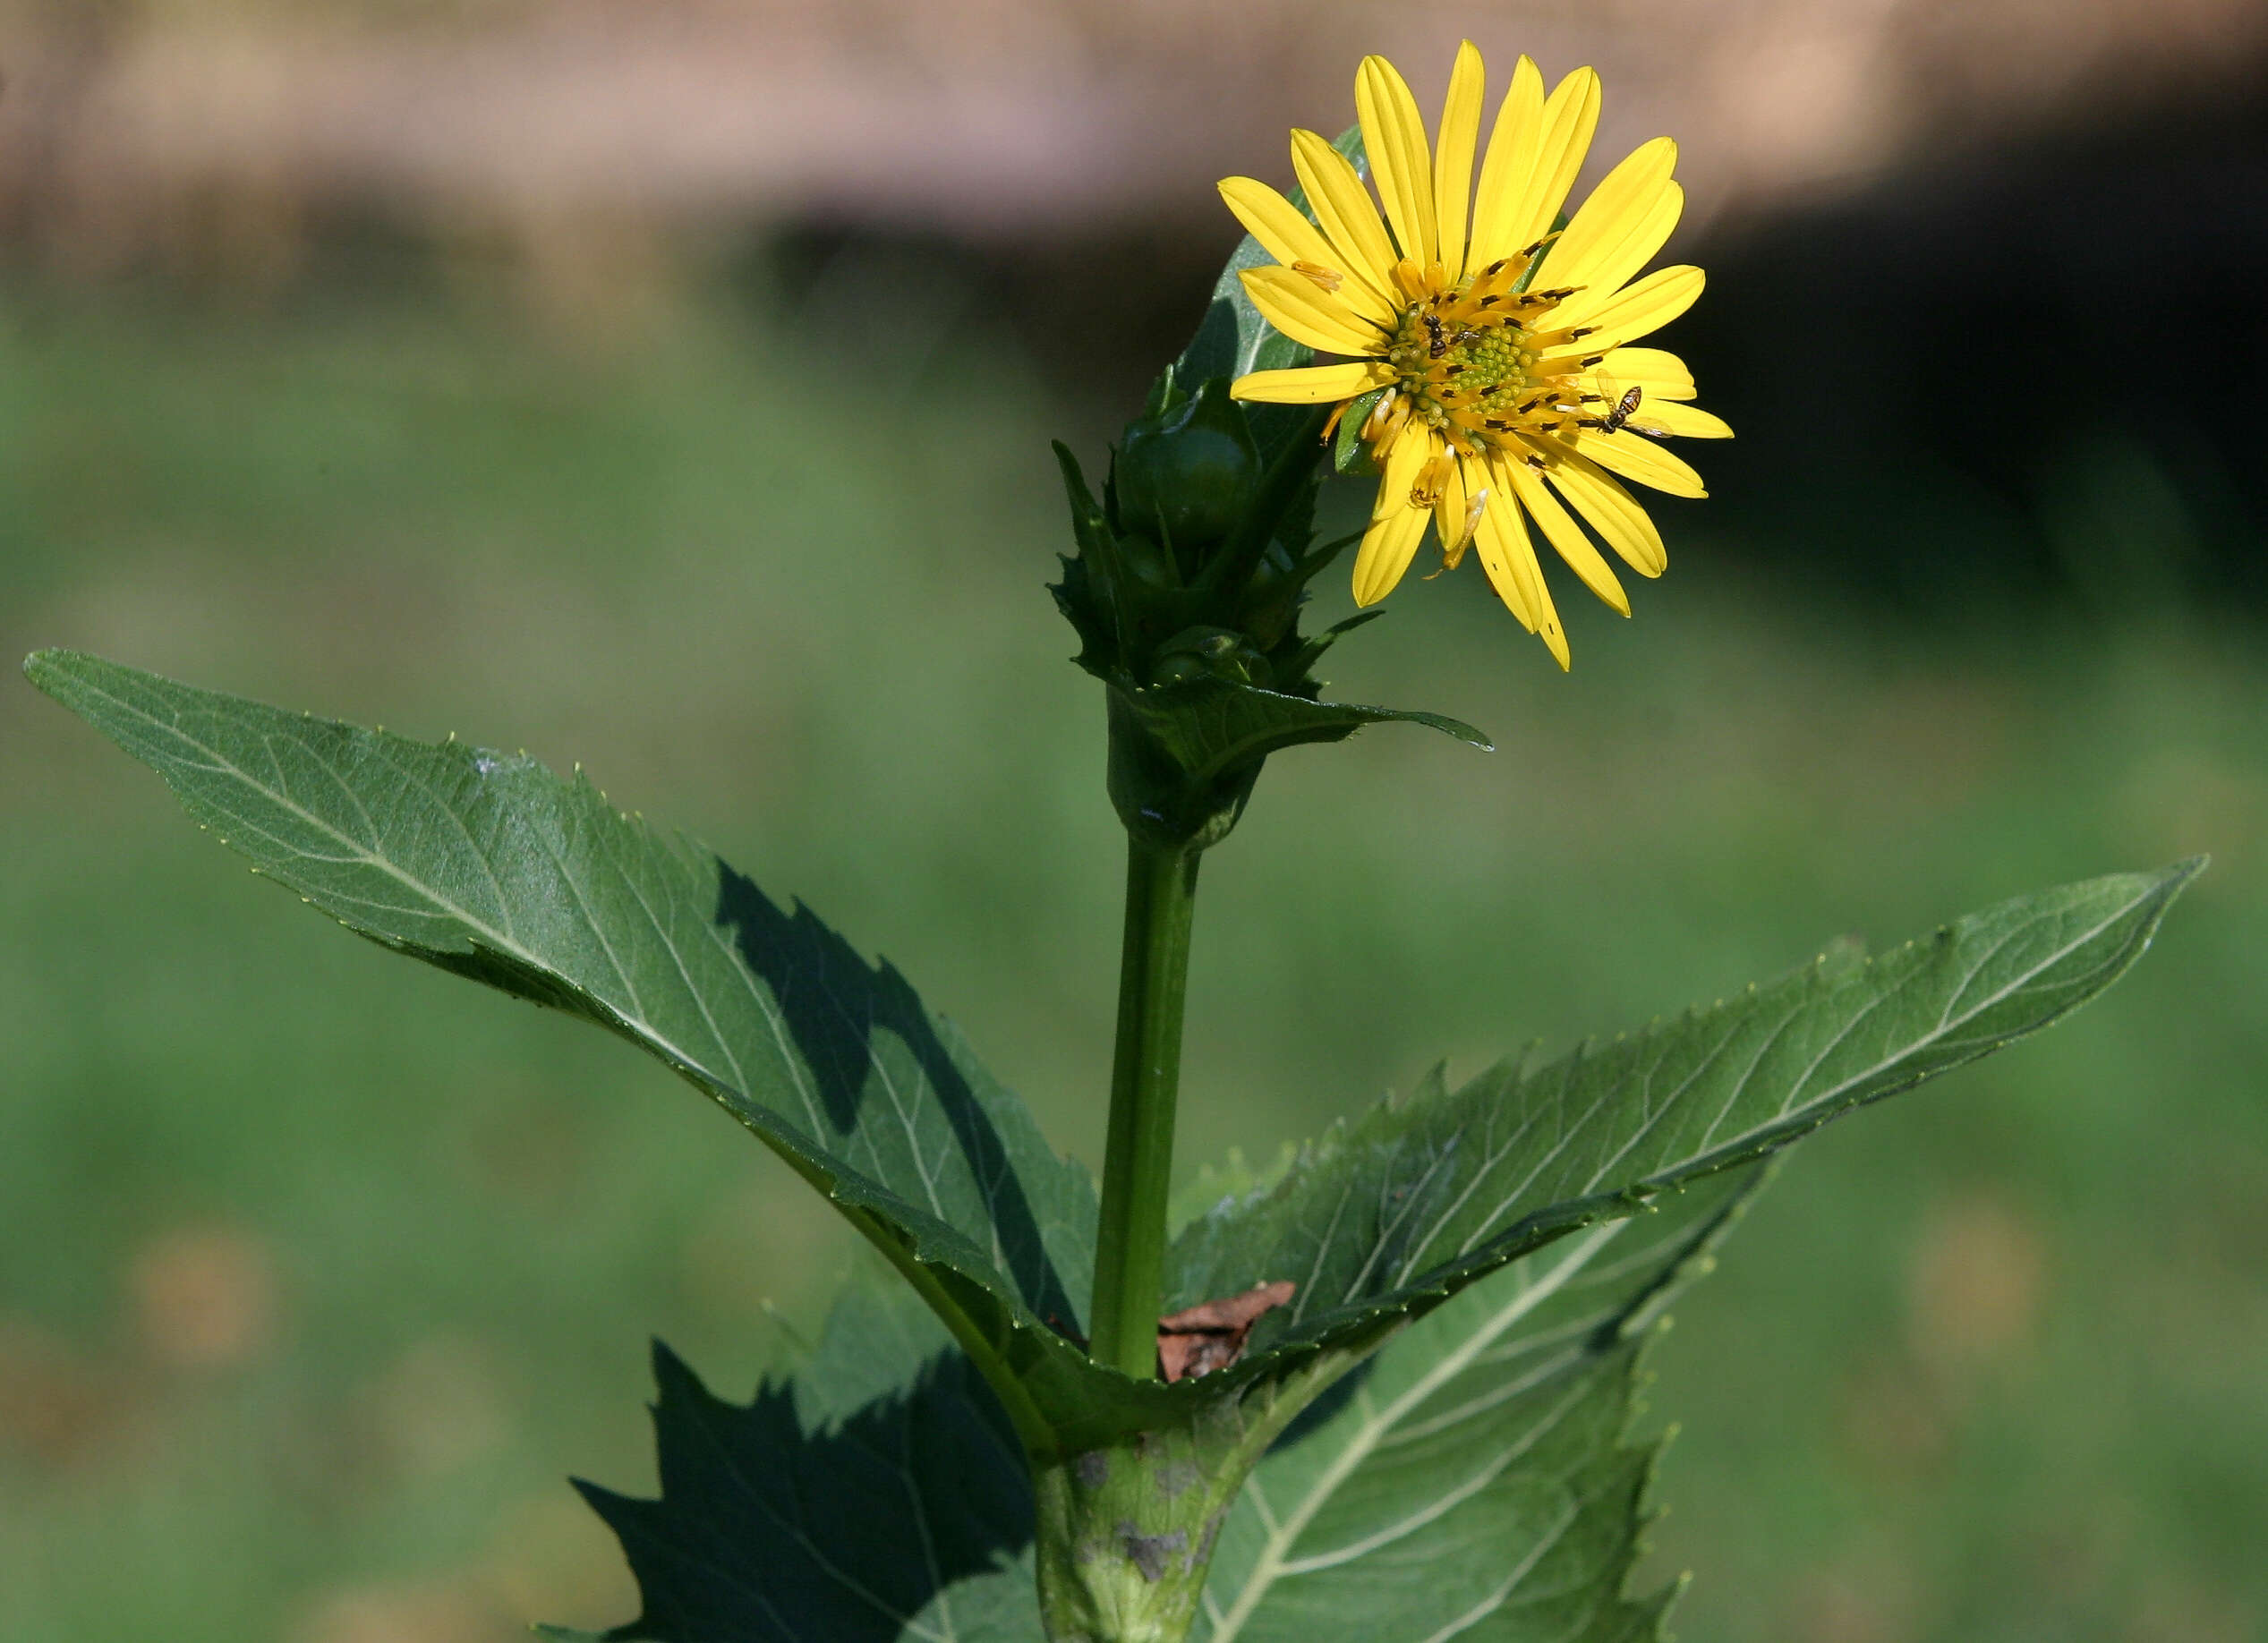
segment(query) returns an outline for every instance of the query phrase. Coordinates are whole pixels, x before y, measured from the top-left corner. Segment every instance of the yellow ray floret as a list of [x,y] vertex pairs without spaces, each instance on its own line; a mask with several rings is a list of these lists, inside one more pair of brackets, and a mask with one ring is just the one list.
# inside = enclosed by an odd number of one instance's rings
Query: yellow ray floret
[[[1545,256],[1539,278],[1548,285],[1573,287],[1576,292],[1617,288],[1658,252],[1676,219],[1683,192],[1670,177],[1676,156],[1675,141],[1664,136],[1647,142],[1612,170],[1575,214]],[[1637,252],[1617,277],[1612,266],[1624,261],[1625,247]]]
[[1392,369],[1380,361],[1360,361],[1341,364],[1254,372],[1238,379],[1238,396],[1249,401],[1284,404],[1334,404],[1350,399],[1393,381]]
[[1361,270],[1336,250],[1312,222],[1274,190],[1250,178],[1231,177],[1218,186],[1232,212],[1270,255],[1340,301],[1359,316],[1381,326],[1394,322],[1395,309],[1382,289],[1362,277]]
[[1422,268],[1440,260],[1430,146],[1413,97],[1400,73],[1382,56],[1365,57],[1358,73],[1356,93],[1359,115],[1366,139],[1366,150],[1387,221],[1402,255]]
[[1461,47],[1454,64],[1435,155],[1434,192],[1440,257],[1449,281],[1462,277],[1468,235],[1468,199],[1479,123],[1484,105],[1485,73],[1479,52],[1468,42]]
[[1391,271],[1396,259],[1368,193],[1350,161],[1317,132],[1295,130],[1291,136],[1293,169],[1318,224],[1347,269],[1391,301],[1393,294]]
[[1635,386],[1642,387],[1650,414],[1659,411],[1663,400],[1691,400],[1697,391],[1690,370],[1677,356],[1661,350],[1639,346],[1612,348],[1603,358],[1598,370],[1625,387]]
[[1383,348],[1387,334],[1377,323],[1365,319],[1335,296],[1292,269],[1278,267],[1242,270],[1239,277],[1253,303],[1271,324],[1289,336],[1317,349],[1345,354],[1369,354]]
[[[1684,461],[1658,444],[1643,438],[1606,437],[1585,428],[1578,430],[1572,447],[1576,455],[1635,481],[1667,494],[1690,498],[1701,498],[1708,494],[1700,475]],[[1649,407],[1645,415],[1658,422],[1667,406]]]
[[1545,485],[1540,476],[1521,462],[1503,464],[1522,511],[1536,521],[1546,538],[1591,592],[1624,617],[1630,614],[1629,600],[1617,577],[1578,524]]
[[1434,444],[1424,430],[1405,425],[1403,433],[1383,456],[1381,485],[1371,524],[1359,548],[1353,574],[1354,597],[1359,604],[1377,603],[1401,579],[1416,551],[1430,515],[1426,508],[1414,503],[1411,496],[1419,474],[1434,452]]
[[1548,92],[1534,62],[1520,57],[1480,149],[1486,86],[1481,54],[1468,41],[1459,49],[1432,140],[1408,81],[1382,56],[1362,60],[1354,95],[1376,200],[1353,165],[1315,132],[1293,132],[1291,158],[1307,208],[1249,177],[1224,181],[1223,199],[1275,264],[1241,274],[1254,306],[1283,335],[1345,362],[1249,374],[1232,386],[1240,399],[1338,406],[1376,393],[1360,432],[1380,467],[1381,483],[1351,575],[1357,603],[1377,603],[1401,581],[1430,527],[1450,569],[1471,549],[1505,606],[1566,666],[1567,643],[1539,564],[1528,522],[1594,594],[1627,616],[1629,600],[1599,544],[1642,576],[1660,575],[1667,556],[1653,518],[1624,481],[1684,498],[1706,494],[1699,474],[1658,442],[1668,438],[1730,438],[1726,423],[1695,405],[1692,375],[1677,355],[1637,342],[1684,313],[1703,289],[1701,270],[1681,265],[1639,277],[1675,229],[1684,209],[1674,141],[1658,137],[1623,159],[1570,217],[1564,209],[1599,121],[1599,77],[1581,68]]
[[1565,301],[1564,312],[1554,315],[1566,329],[1545,352],[1553,356],[1576,355],[1618,346],[1624,342],[1647,335],[1681,316],[1700,295],[1705,282],[1701,268],[1683,265],[1659,269],[1609,295],[1583,291]]

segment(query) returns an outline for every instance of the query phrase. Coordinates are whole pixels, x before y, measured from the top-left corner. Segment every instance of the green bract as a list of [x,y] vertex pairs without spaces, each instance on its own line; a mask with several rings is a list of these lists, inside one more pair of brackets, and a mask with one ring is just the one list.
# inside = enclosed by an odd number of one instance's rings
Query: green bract
[[[1400,721],[1428,726],[1488,750],[1487,736],[1457,719],[1434,712],[1324,702],[1312,670],[1335,640],[1383,613],[1362,612],[1310,637],[1298,630],[1311,579],[1339,558],[1352,538],[1317,543],[1312,522],[1326,452],[1320,439],[1327,413],[1232,401],[1226,389],[1236,374],[1307,363],[1313,352],[1267,326],[1236,277],[1271,260],[1249,235],[1225,267],[1196,337],[1154,386],[1144,415],[1127,428],[1102,500],[1096,499],[1075,455],[1058,444],[1077,549],[1052,592],[1082,642],[1076,661],[1108,686],[1109,795],[1129,831],[1162,849],[1204,849],[1234,827],[1267,754],[1302,744],[1342,740],[1367,724]],[[1352,128],[1335,145],[1361,166],[1361,133]]]
[[[1082,642],[1077,662],[1108,686],[1109,793],[1126,827],[1161,847],[1204,849],[1233,828],[1267,754],[1305,743],[1341,740],[1366,724],[1402,720],[1430,726],[1487,749],[1485,735],[1444,714],[1323,702],[1311,669],[1335,640],[1377,613],[1362,613],[1314,636],[1300,634],[1297,619],[1310,580],[1345,548],[1345,541],[1316,544],[1311,525],[1321,447],[1305,438],[1283,446],[1259,476],[1207,494],[1240,498],[1241,508],[1216,540],[1168,551],[1159,536],[1169,525],[1155,507],[1147,521],[1130,508],[1122,461],[1104,501],[1096,498],[1075,456],[1058,445],[1078,549],[1052,592]],[[1200,450],[1215,450],[1228,438],[1215,425],[1241,423],[1248,413],[1227,398],[1222,379],[1206,381],[1193,397],[1181,397],[1171,371],[1160,382],[1144,438],[1163,453],[1194,431]]]
[[1214,378],[1196,393],[1131,424],[1125,431],[1113,476],[1115,515],[1131,530],[1154,526],[1155,536],[1172,546],[1185,575],[1195,575],[1204,562],[1202,550],[1219,542],[1241,523],[1252,504],[1261,472],[1260,457],[1243,414],[1227,395],[1225,381]]

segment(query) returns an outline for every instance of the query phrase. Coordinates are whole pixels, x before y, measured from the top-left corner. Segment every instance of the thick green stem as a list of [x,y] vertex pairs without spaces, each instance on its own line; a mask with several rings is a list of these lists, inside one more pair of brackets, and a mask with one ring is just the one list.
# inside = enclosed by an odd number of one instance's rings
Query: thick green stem
[[1215,1545],[1249,1472],[1290,1423],[1362,1354],[1333,1351],[1260,1386],[1198,1386],[1160,1419],[1079,1452],[1063,1452],[1033,1461],[1037,1590],[1043,1622],[1051,1643],[1184,1643],[1200,1605]]
[[1154,1377],[1188,961],[1198,858],[1197,850],[1161,846],[1130,835],[1118,1023],[1096,1257],[1092,1355],[1135,1377]]

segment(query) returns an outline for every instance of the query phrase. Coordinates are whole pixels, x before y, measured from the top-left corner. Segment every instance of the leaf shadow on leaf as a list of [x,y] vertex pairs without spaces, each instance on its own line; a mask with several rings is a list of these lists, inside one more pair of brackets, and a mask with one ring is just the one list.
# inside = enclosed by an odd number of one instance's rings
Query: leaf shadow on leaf
[[979,1103],[914,989],[887,960],[870,965],[798,901],[792,915],[773,902],[754,881],[718,857],[716,924],[729,934],[746,964],[772,990],[788,1030],[817,1083],[816,1095],[839,1130],[854,1132],[871,1082],[889,1080],[873,1049],[878,1031],[894,1036],[916,1060],[976,1179],[987,1186],[997,1233],[1019,1293],[1038,1317],[1072,1327],[1079,1311],[1049,1256],[1042,1229],[994,1122]]
[[755,1637],[817,1637],[845,1643],[1023,1635],[1030,1622],[993,1628],[976,1622],[981,1611],[1028,1609],[1032,1504],[1015,1437],[966,1358],[949,1349],[930,1358],[881,1396],[833,1417],[801,1381],[765,1384],[746,1406],[718,1400],[667,1347],[656,1342],[652,1359],[659,1393],[653,1410],[661,1489],[660,1499],[634,1499],[577,1478],[575,1486],[619,1539],[644,1597],[641,1615],[604,1636],[679,1643],[737,1643]]

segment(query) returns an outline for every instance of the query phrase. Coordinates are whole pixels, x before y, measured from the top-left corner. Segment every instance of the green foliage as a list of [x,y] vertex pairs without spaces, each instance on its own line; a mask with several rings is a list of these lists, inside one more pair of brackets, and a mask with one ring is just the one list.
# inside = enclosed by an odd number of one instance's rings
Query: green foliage
[[1133,694],[1127,709],[1194,783],[1205,784],[1288,747],[1341,740],[1367,724],[1409,721],[1434,728],[1487,752],[1494,747],[1482,732],[1453,718],[1433,713],[1316,701],[1252,687],[1225,678],[1200,678],[1166,689]]
[[620,1540],[644,1597],[639,1618],[604,1635],[621,1643],[743,1643],[765,1637],[824,1639],[835,1643],[961,1639],[968,1643],[1039,1643],[1042,1634],[1030,1571],[1031,1505],[1019,1446],[969,1362],[905,1289],[884,1279],[856,1283],[838,1300],[814,1356],[791,1379],[766,1383],[746,1407],[718,1400],[666,1346],[653,1351],[659,1397],[652,1410],[661,1490],[659,1500],[633,1500],[584,1482],[577,1486]]
[[2195,860],[2152,873],[2114,875],[2004,902],[1870,962],[1842,950],[1738,997],[1543,1065],[1503,1062],[1449,1093],[1437,1070],[1408,1101],[1386,1102],[1322,1139],[1265,1196],[1224,1204],[1181,1232],[1169,1264],[1169,1307],[1286,1276],[1301,1284],[1294,1302],[1263,1319],[1240,1376],[1276,1373],[1269,1359],[1365,1338],[1403,1312],[1420,1312],[1493,1267],[1588,1223],[1627,1214],[1662,1191],[1768,1153],[1856,1107],[1909,1088],[2046,1026],[2115,982],[2144,950],[2169,906],[2203,864]]
[[[703,1089],[829,1197],[934,1310],[956,1345],[934,1362],[920,1331],[847,1312],[812,1381],[733,1411],[662,1358],[661,1503],[592,1496],[623,1537],[647,1596],[644,1616],[618,1635],[686,1642],[757,1635],[1030,1637],[1029,1617],[1010,1599],[1027,1520],[1049,1637],[1179,1636],[1194,1618],[1215,1546],[1231,1594],[1206,1614],[1215,1637],[1284,1638],[1373,1605],[1363,1629],[1601,1639],[1650,1637],[1663,1600],[1624,1600],[1650,1459],[1624,1444],[1638,1336],[1746,1195],[1747,1167],[1845,1111],[1914,1085],[2049,1023],[2121,975],[2199,864],[2095,881],[2000,905],[1871,964],[1842,950],[1776,983],[1547,1066],[1499,1065],[1452,1094],[1439,1078],[1325,1137],[1266,1190],[1215,1206],[1176,1240],[1172,1306],[1289,1276],[1300,1286],[1233,1367],[1166,1387],[1104,1369],[1071,1342],[1086,1305],[1095,1209],[1091,1184],[887,966],[870,966],[801,908],[789,915],[712,856],[662,837],[524,756],[417,743],[189,687],[79,653],[42,651],[26,664],[33,680],[161,773],[193,816],[274,877],[371,941],[615,1030]],[[1186,768],[1225,777],[1284,743],[1285,721],[1241,718],[1257,690],[1217,681],[1206,711],[1141,729]],[[1710,1177],[1630,1258],[1588,1270],[1633,1211]],[[914,1567],[883,1502],[910,1513],[927,1561]],[[780,1534],[789,1546],[740,1574],[750,1544]],[[1457,1307],[1442,1303],[1513,1263],[1517,1273]],[[961,1517],[952,1536],[917,1532],[950,1500]],[[969,1624],[923,1622],[937,1601],[965,1605]],[[1345,733],[1312,718],[1291,742]],[[1032,1470],[1019,1494],[1010,1434]]]
[[1233,677],[1201,677],[1166,685],[1112,693],[1113,757],[1109,771],[1112,796],[1131,829],[1151,834],[1165,844],[1204,834],[1218,817],[1232,823],[1267,755],[1297,745],[1340,741],[1368,724],[1404,721],[1435,728],[1488,752],[1493,746],[1482,732],[1447,716],[1422,711],[1327,702],[1268,690]]
[[[1226,1518],[1197,1636],[1209,1643],[1316,1635],[1319,1617],[1391,1643],[1428,1637],[1462,1616],[1485,1638],[1650,1638],[1668,1594],[1632,1602],[1622,1596],[1644,1522],[1641,1496],[1655,1446],[1627,1446],[1638,1349],[1671,1298],[1693,1279],[1763,1178],[1752,1168],[1692,1194],[1666,1215],[1607,1226],[1491,1278],[1399,1337],[1269,1452]],[[640,1583],[641,1616],[603,1635],[618,1643],[736,1643],[772,1637],[1022,1643],[1044,1635],[1031,1583],[1031,1495],[1005,1425],[965,1358],[906,1291],[865,1280],[845,1291],[810,1361],[741,1407],[716,1400],[666,1348],[655,1349],[661,1498],[645,1502],[578,1485],[619,1538]]]
[[986,1074],[950,1025],[930,1016],[894,969],[867,964],[804,907],[789,915],[721,861],[615,811],[585,779],[562,780],[533,759],[455,743],[430,745],[181,685],[82,654],[47,651],[26,663],[31,679],[163,775],[192,815],[273,878],[367,939],[533,1001],[568,1010],[623,1034],[714,1099],[822,1191],[917,1285],[1007,1395],[1027,1443],[1050,1442],[1050,1421],[1014,1391],[1020,1381],[1075,1383],[1092,1371],[1070,1341],[1086,1309],[1096,1202],[1086,1169],[1051,1152],[1023,1104]]
[[[1605,662],[1566,683],[1505,666],[1501,626],[1454,596],[1362,659],[1387,701],[1455,680],[1473,719],[1521,732],[1519,766],[1450,760],[1439,804],[1411,804],[1404,749],[1360,742],[1333,760],[1331,826],[1268,805],[1207,894],[1199,946],[1222,990],[1198,1016],[1184,1150],[1243,1145],[1256,1161],[1437,1051],[1681,998],[1769,966],[1825,928],[1900,929],[1922,908],[2211,845],[2229,853],[2116,1000],[1910,1115],[1807,1140],[1704,1307],[1681,1307],[1656,1402],[1685,1423],[1665,1473],[1664,1571],[1701,1570],[1676,1630],[1728,1639],[1831,1624],[1931,1640],[2238,1634],[2262,1613],[2262,1377],[2238,1373],[2256,1350],[2263,906],[2259,635],[2169,610],[2101,630],[1963,606],[1978,627],[1888,630],[1795,590],[1689,586],[1640,628],[1593,612]],[[235,882],[28,688],[0,702],[8,875],[0,950],[0,1190],[9,1410],[0,1415],[2,1637],[18,1640],[306,1637],[354,1627],[458,1631],[423,1593],[492,1615],[634,1613],[595,1524],[578,1536],[554,1479],[565,1463],[644,1493],[627,1411],[644,1382],[634,1343],[658,1326],[738,1396],[770,1346],[757,1294],[801,1319],[832,1281],[840,1243],[755,1160],[614,1045],[361,952]],[[1118,866],[1116,829],[1059,791],[1091,753],[1091,714],[1026,686],[1049,641],[1019,600],[1049,533],[1038,399],[953,350],[885,414],[905,462],[862,477],[872,430],[837,426],[765,339],[720,321],[602,356],[422,293],[234,312],[24,292],[7,353],[11,512],[1,600],[17,634],[109,642],[439,728],[469,710],[672,803],[807,890],[951,998],[1057,1139],[1086,1142],[1110,943],[1093,885]],[[280,1331],[240,1367],[183,1375],[152,1363],[123,1281],[149,1239],[191,1216],[231,1218],[287,1273]],[[389,1469],[370,1406],[392,1358],[438,1331],[472,1346],[500,1389],[486,1449],[429,1472]],[[2011,1332],[1948,1374],[1913,1286],[1982,1203],[2036,1240],[2045,1287],[1990,1319]],[[1972,493],[1925,472],[1905,476],[1910,522],[1989,538]],[[71,1376],[67,1403],[39,1399],[42,1338]],[[1014,716],[975,758],[959,728]]]
[[[1208,848],[1233,828],[1268,753],[1305,743],[1339,740],[1368,723],[1397,720],[1431,725],[1488,749],[1488,739],[1459,721],[1427,712],[1321,702],[1310,671],[1332,642],[1377,613],[1365,612],[1309,639],[1296,630],[1308,584],[1352,539],[1313,546],[1312,524],[1327,409],[1232,402],[1229,384],[1249,370],[1300,367],[1313,351],[1275,330],[1250,301],[1238,276],[1274,260],[1248,234],[1227,260],[1195,338],[1154,385],[1143,417],[1128,427],[1102,502],[1096,501],[1072,454],[1057,444],[1079,550],[1053,593],[1083,641],[1077,662],[1112,687],[1110,795],[1128,830],[1162,848]],[[1360,126],[1344,132],[1334,145],[1362,171],[1365,159]],[[1336,466],[1356,472],[1343,450],[1352,433],[1343,423]],[[1297,188],[1287,196],[1296,209],[1309,209]]]
[[1491,1275],[1398,1335],[1257,1468],[1221,1538],[1204,1607],[1203,1643],[1285,1643],[1334,1634],[1413,1640],[1453,1634],[1517,1642],[1654,1637],[1672,1591],[1634,1600],[1624,1596],[1646,1520],[1643,1496],[1659,1444],[1630,1443],[1640,1349],[1676,1293],[1710,1269],[1713,1251],[1766,1179],[1767,1165],[1734,1171],[1675,1200],[1663,1213],[1600,1226]]
[[[1249,234],[1241,239],[1223,268],[1197,333],[1163,380],[1169,387],[1219,377],[1232,378],[1256,370],[1298,368],[1312,362],[1313,350],[1273,328],[1251,302],[1239,277],[1245,270],[1273,266],[1275,259]],[[1298,407],[1269,404],[1242,406],[1263,456],[1272,456],[1298,437],[1307,422]],[[1375,390],[1351,404],[1341,422],[1333,451],[1334,469],[1343,474],[1375,474],[1377,468],[1355,436],[1382,390]],[[1333,145],[1363,175],[1368,169],[1360,125],[1343,132]],[[1286,193],[1290,203],[1313,219],[1302,190],[1294,187]]]
[[1227,536],[1247,512],[1261,474],[1262,461],[1241,408],[1228,396],[1224,378],[1205,380],[1201,390],[1130,424],[1122,436],[1113,475],[1114,510],[1130,531],[1147,530],[1180,560],[1182,575],[1196,575],[1200,550]]
[[1334,432],[1331,454],[1334,471],[1344,476],[1376,477],[1381,471],[1369,447],[1361,439],[1361,430],[1387,389],[1380,387],[1360,396],[1348,404]]
[[[1296,623],[1309,582],[1348,545],[1347,538],[1317,546],[1311,537],[1317,455],[1304,438],[1279,450],[1228,540],[1185,564],[1124,514],[1122,495],[1096,499],[1073,455],[1056,445],[1079,550],[1051,592],[1082,640],[1077,663],[1108,686],[1110,797],[1128,830],[1163,848],[1208,848],[1234,827],[1268,754],[1298,745],[1341,740],[1368,723],[1402,721],[1430,726],[1488,750],[1483,734],[1444,714],[1323,702],[1310,671],[1335,640],[1379,614],[1364,611],[1310,637]],[[1211,421],[1241,415],[1218,379],[1206,381],[1195,399],[1168,404],[1208,408]]]

